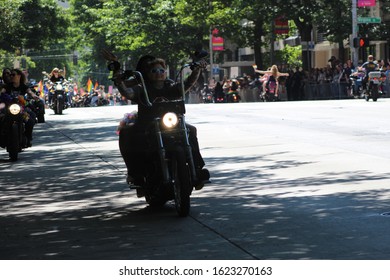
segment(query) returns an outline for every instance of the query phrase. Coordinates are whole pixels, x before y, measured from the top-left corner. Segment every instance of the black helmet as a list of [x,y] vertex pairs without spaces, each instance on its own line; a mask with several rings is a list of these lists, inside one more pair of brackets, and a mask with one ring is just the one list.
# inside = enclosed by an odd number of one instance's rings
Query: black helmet
[[156,59],[157,58],[151,55],[145,55],[141,57],[140,58],[137,63],[136,67],[136,71],[138,71],[144,74],[148,63]]

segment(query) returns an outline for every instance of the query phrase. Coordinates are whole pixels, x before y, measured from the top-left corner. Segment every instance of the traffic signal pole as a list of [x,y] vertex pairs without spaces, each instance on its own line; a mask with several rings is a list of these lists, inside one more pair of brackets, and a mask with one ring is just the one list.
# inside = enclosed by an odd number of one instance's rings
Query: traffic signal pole
[[352,57],[351,58],[352,61],[354,66],[357,67],[358,63],[358,47],[354,47],[353,40],[358,37],[358,32],[357,13],[357,0],[352,0],[352,34],[350,42],[351,54]]

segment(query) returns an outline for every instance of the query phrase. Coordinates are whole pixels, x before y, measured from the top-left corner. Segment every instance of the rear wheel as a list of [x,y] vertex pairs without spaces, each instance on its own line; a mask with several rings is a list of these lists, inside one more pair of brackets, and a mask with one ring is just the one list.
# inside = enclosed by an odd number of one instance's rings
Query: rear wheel
[[177,213],[180,217],[184,217],[188,216],[190,209],[190,196],[192,187],[190,180],[190,174],[188,165],[186,163],[186,157],[184,151],[178,151],[175,156],[172,160],[172,177],[174,186],[175,205]]

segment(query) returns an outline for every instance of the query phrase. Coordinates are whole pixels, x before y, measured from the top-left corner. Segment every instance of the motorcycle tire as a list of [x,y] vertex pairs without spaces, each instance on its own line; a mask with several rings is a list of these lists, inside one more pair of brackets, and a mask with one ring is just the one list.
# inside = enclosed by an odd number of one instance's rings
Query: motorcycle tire
[[378,85],[373,85],[371,95],[372,93],[372,98],[374,102],[377,101],[377,100],[379,96],[379,92]]
[[164,195],[164,194],[161,193],[157,195],[153,194],[145,193],[145,200],[149,205],[152,209],[159,209],[163,207],[167,201],[167,200]]
[[56,105],[57,105],[57,113],[60,115],[62,115],[63,111],[62,113],[63,109],[63,102],[59,101],[58,101]]
[[176,210],[180,217],[185,217],[189,215],[190,209],[190,196],[192,189],[189,166],[187,165],[185,152],[182,150],[178,150],[175,155],[172,159],[172,175],[174,192],[175,198],[174,197]]
[[365,94],[365,99],[367,102],[371,99],[370,98],[369,94]]
[[18,159],[18,154],[21,148],[20,145],[19,128],[18,124],[13,124],[10,131],[11,134],[9,138],[9,144],[7,148],[8,154],[9,152],[9,157],[11,161],[17,161]]
[[45,118],[44,114],[39,114],[37,117],[38,124],[39,123],[45,123]]

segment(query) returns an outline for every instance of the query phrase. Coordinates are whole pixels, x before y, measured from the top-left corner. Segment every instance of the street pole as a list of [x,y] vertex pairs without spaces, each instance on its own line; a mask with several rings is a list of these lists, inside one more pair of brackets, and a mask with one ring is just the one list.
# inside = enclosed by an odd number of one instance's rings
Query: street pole
[[352,60],[354,67],[357,67],[358,63],[358,48],[355,48],[353,45],[353,39],[358,37],[358,32],[357,13],[357,0],[352,0],[352,35],[350,41],[350,46],[351,50]]
[[[210,25],[210,30],[209,47],[210,65],[210,79],[212,78],[214,74],[213,73],[213,48],[212,44],[213,34],[213,27],[214,26]],[[212,0],[209,0],[208,5],[209,3],[209,11],[211,15],[213,7],[212,4]]]
[[209,47],[210,51],[210,78],[212,78],[214,74],[213,73],[213,51],[212,40],[213,36],[212,32],[212,28],[211,26],[210,31]]

